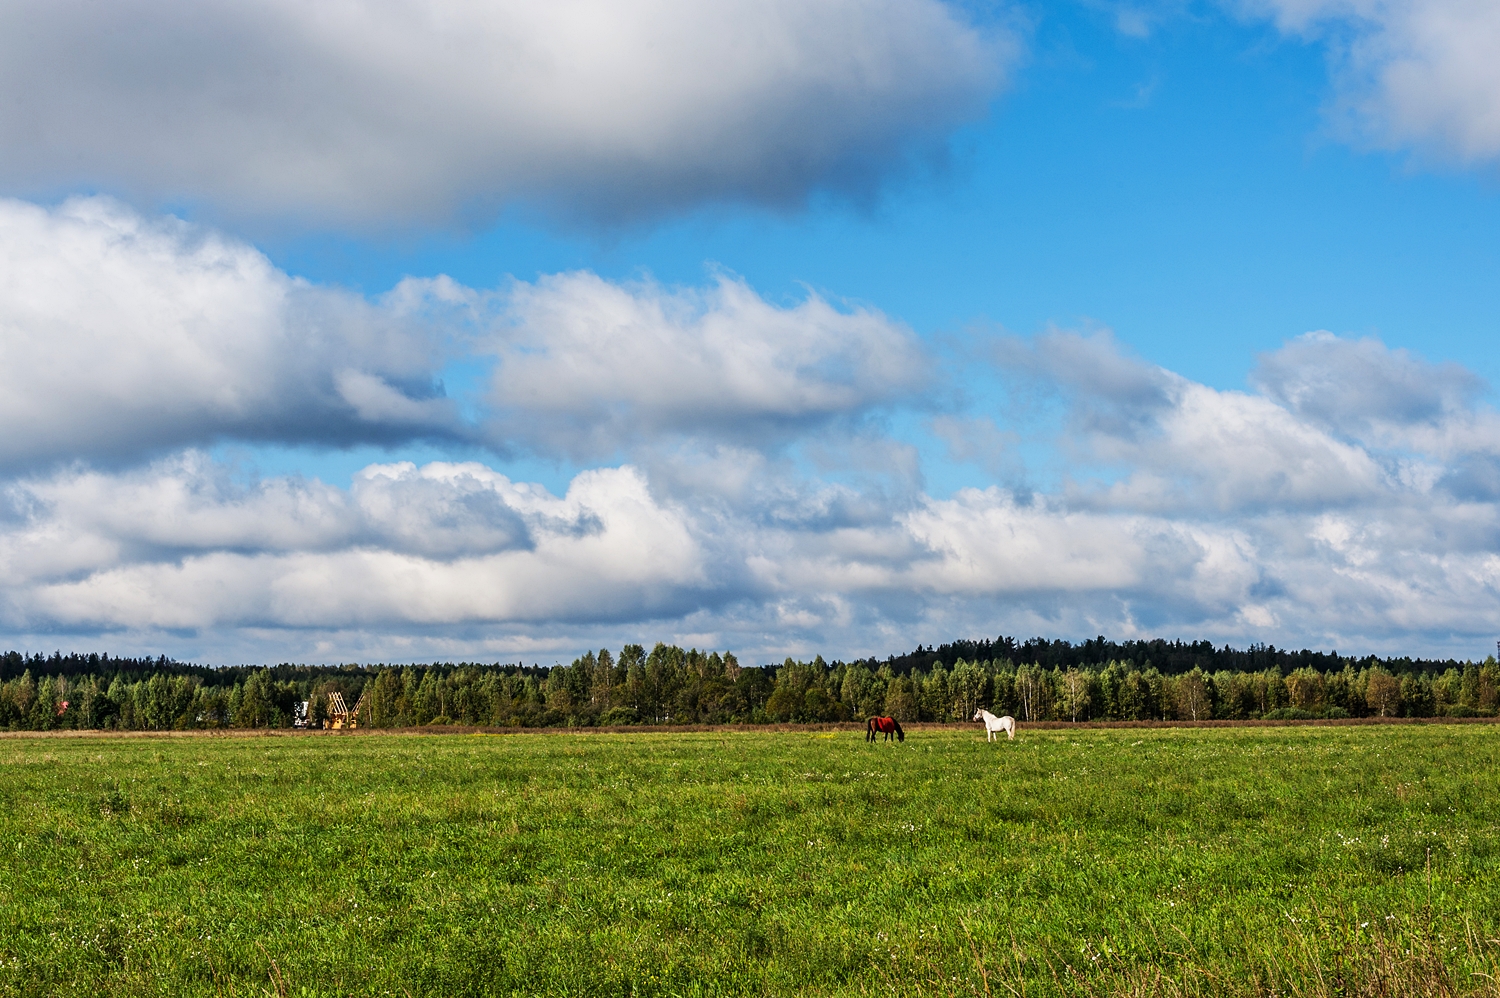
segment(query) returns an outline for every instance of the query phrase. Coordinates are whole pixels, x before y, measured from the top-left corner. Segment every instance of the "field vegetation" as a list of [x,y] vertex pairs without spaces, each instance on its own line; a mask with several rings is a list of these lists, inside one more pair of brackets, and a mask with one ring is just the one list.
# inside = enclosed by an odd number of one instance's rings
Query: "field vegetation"
[[977,728],[915,728],[904,743],[865,745],[860,732],[753,729],[662,733],[448,734],[11,735],[0,739],[0,995],[916,995],[1493,995],[1500,933],[1500,729],[1486,723],[1296,727],[1023,730],[1015,742],[987,744]]

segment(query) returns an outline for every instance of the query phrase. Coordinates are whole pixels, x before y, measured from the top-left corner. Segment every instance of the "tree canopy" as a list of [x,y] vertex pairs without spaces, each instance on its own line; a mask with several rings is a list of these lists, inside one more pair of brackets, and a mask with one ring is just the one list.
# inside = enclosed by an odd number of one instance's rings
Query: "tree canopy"
[[1282,651],[1265,645],[1239,650],[1203,642],[1069,642],[1002,639],[962,641],[879,660],[836,661],[787,659],[779,665],[742,666],[734,655],[658,643],[649,651],[637,644],[587,653],[567,665],[502,664],[209,666],[168,660],[101,655],[0,655],[0,728],[38,730],[61,728],[145,730],[290,727],[303,703],[314,726],[327,719],[333,693],[360,707],[359,724],[371,727],[454,725],[533,727],[849,721],[879,714],[907,721],[968,721],[979,706],[1026,721],[1135,720],[1494,715],[1500,707],[1500,667],[1492,657],[1476,662],[1340,657],[1335,653]]

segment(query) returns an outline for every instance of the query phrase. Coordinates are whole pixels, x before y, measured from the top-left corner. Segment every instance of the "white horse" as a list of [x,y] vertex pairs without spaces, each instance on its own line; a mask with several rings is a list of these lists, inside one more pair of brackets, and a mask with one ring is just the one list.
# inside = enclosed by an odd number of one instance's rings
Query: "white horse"
[[1009,715],[998,717],[985,709],[979,707],[971,720],[984,722],[987,734],[987,741],[994,740],[996,732],[1003,731],[1007,733],[1009,739],[1013,739],[1015,735],[1015,719]]

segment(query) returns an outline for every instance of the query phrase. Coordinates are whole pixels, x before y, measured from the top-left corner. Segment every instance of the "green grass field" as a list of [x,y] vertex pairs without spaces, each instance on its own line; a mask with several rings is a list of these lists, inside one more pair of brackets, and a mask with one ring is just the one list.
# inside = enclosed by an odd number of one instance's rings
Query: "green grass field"
[[903,745],[866,745],[856,732],[219,737],[0,737],[0,995],[982,994],[1493,994],[1500,932],[1500,726],[1401,726],[1023,731],[1014,743],[987,744],[977,730],[916,730]]

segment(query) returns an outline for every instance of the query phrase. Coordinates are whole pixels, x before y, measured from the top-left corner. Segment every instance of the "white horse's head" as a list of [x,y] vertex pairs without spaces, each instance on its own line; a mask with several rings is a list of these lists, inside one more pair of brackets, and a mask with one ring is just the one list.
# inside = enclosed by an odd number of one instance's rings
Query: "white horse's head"
[[972,721],[982,721],[984,718],[985,710],[982,708],[978,708],[973,716]]

